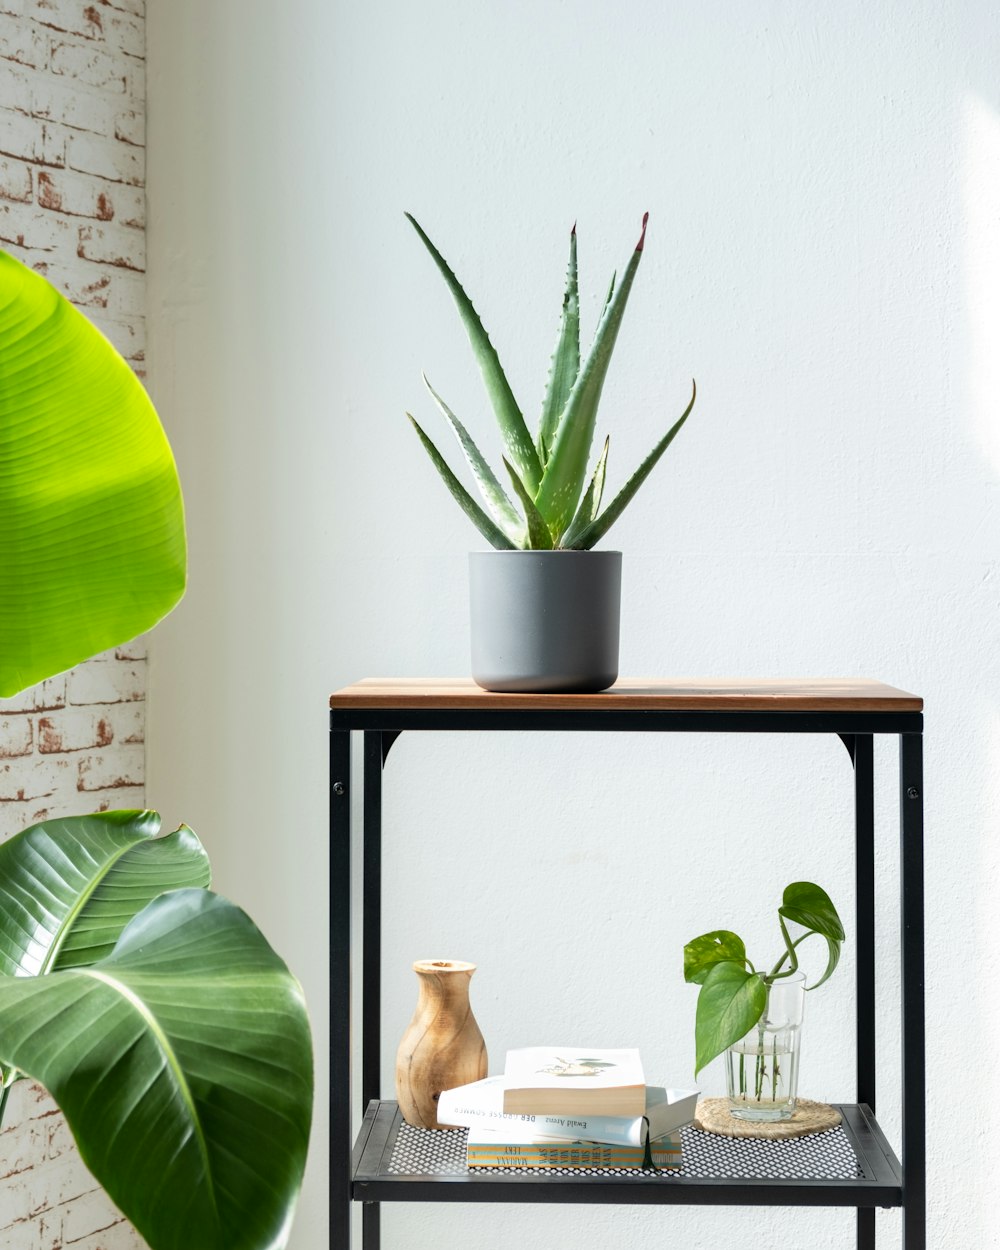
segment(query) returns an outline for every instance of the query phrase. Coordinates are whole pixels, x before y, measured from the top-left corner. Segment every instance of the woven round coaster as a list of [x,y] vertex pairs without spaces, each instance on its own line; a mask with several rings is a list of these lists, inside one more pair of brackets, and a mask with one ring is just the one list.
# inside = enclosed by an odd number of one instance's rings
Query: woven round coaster
[[750,1138],[772,1140],[783,1140],[818,1133],[835,1127],[840,1124],[842,1118],[839,1111],[827,1104],[798,1098],[796,1109],[791,1118],[783,1121],[755,1122],[740,1120],[730,1114],[729,1098],[701,1099],[697,1105],[694,1126],[704,1131],[731,1138]]

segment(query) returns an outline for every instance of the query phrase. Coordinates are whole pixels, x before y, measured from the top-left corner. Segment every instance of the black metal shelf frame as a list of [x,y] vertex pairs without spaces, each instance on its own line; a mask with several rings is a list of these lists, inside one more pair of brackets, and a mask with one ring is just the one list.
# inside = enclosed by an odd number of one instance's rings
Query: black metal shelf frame
[[[363,1202],[362,1250],[379,1250],[379,1203],[386,1201],[541,1202],[847,1206],[857,1208],[857,1250],[875,1250],[877,1207],[902,1207],[902,1250],[926,1250],[922,714],[916,712],[682,711],[676,710],[451,708],[332,709],[330,752],[331,810],[330,1247],[334,1250],[351,1250],[351,1202]],[[381,848],[382,773],[391,745],[401,732],[443,730],[770,733],[836,734],[845,742],[854,770],[857,959],[856,986],[857,1103],[843,1106],[844,1131],[859,1165],[855,1178],[682,1176],[653,1184],[579,1171],[570,1176],[407,1172],[392,1168],[392,1147],[400,1130],[396,1104],[380,1100]],[[901,1162],[896,1159],[876,1120],[874,768],[873,735],[899,737],[902,1103]],[[351,886],[352,730],[362,732],[362,794],[363,823],[361,1085],[365,1116],[356,1144],[352,1132],[351,1035]]]

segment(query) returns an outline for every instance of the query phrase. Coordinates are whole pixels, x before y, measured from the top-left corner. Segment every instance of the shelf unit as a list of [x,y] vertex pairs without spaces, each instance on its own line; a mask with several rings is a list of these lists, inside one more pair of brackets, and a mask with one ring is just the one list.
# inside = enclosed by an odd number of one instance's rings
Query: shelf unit
[[[367,679],[331,695],[331,1176],[331,1250],[351,1250],[351,1202],[363,1203],[362,1250],[379,1250],[379,1204],[391,1201],[758,1205],[852,1207],[857,1209],[857,1250],[875,1250],[877,1208],[902,1207],[902,1250],[926,1250],[925,1192],[922,699],[869,679],[621,681],[601,694],[495,694],[460,679]],[[381,781],[390,747],[400,733],[446,731],[528,732],[554,731],[837,734],[844,743],[854,770],[857,965],[856,1006],[857,1102],[841,1106],[843,1125],[823,1135],[780,1142],[717,1139],[693,1129],[685,1130],[684,1164],[679,1172],[652,1174],[569,1168],[529,1174],[507,1169],[466,1170],[462,1133],[419,1130],[402,1123],[396,1103],[380,1097]],[[902,1140],[898,1159],[876,1120],[874,776],[874,735],[899,737],[902,1062]],[[355,1141],[351,1076],[351,813],[362,808],[361,1082],[364,1117]],[[352,794],[352,731],[361,734],[362,761],[360,794]]]

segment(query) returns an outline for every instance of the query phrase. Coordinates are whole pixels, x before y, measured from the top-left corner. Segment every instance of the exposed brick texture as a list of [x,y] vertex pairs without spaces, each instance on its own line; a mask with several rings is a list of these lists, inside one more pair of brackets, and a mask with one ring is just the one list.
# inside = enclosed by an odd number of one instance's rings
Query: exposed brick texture
[[[0,246],[45,276],[92,320],[142,375],[144,357],[145,159],[144,0],[0,0]],[[144,805],[145,648],[141,638],[0,703],[0,840],[37,821],[63,815]],[[62,1116],[44,1090],[22,1081],[12,1092],[0,1138],[0,1247],[8,1250],[138,1250],[142,1242],[82,1165]]]
[[81,306],[141,374],[145,351],[142,278],[145,266],[144,2],[137,0],[0,0],[0,246],[48,277],[66,296]]

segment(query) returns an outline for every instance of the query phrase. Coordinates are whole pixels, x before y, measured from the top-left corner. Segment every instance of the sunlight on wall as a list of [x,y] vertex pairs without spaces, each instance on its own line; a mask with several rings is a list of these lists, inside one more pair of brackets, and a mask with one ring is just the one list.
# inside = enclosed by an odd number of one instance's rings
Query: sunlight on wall
[[[996,923],[996,903],[993,891],[979,888],[975,894],[975,917],[973,931],[985,967],[1000,968],[1000,935]],[[984,823],[989,824],[992,815],[1000,806],[1000,713],[992,712],[985,716],[987,724],[984,789],[982,808]],[[995,837],[984,837],[980,842],[976,871],[979,882],[997,881],[1000,876],[1000,848]],[[1000,1046],[1000,1013],[983,1004],[981,1010],[985,1032],[992,1036],[994,1054]],[[990,1074],[994,1087],[987,1092],[987,1102],[994,1101],[1000,1094],[1000,1078],[994,1069]]]
[[1000,426],[997,409],[1000,388],[1000,285],[1000,116],[978,96],[970,94],[966,100],[960,178],[964,221],[963,250],[963,274],[968,324],[970,413],[979,447],[994,471],[1000,475]]

